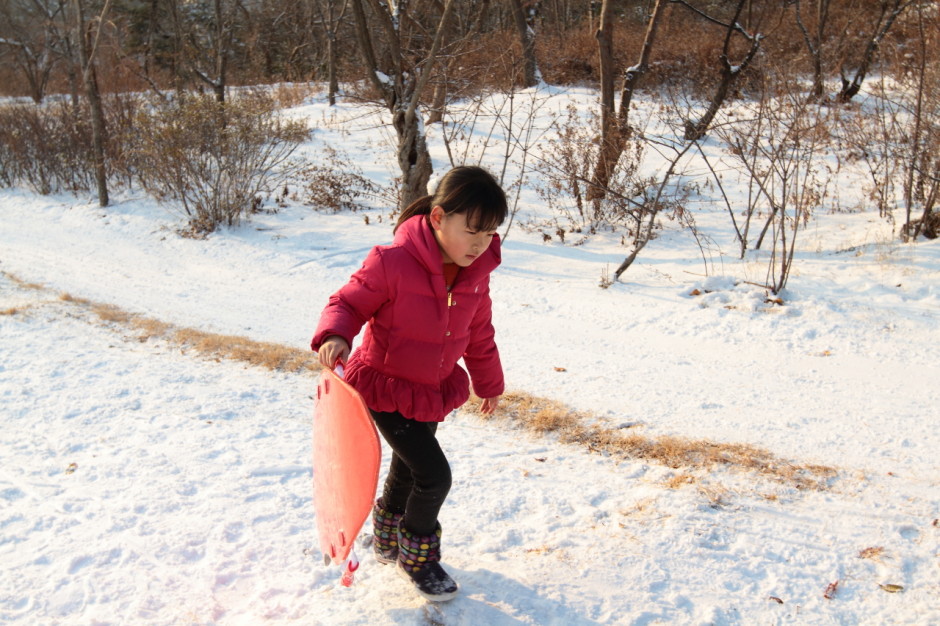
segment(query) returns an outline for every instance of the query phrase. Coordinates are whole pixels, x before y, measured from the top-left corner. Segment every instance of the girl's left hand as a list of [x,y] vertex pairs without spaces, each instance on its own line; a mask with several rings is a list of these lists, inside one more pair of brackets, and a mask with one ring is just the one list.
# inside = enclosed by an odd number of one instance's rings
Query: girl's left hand
[[499,402],[499,396],[492,398],[486,398],[482,400],[480,407],[480,411],[484,414],[488,415],[494,413],[498,406]]

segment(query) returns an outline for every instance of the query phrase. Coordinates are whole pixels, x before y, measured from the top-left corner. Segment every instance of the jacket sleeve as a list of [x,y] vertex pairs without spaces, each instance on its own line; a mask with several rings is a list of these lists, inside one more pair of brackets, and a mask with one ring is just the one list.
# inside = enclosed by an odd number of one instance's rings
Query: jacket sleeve
[[367,256],[361,268],[352,275],[348,283],[331,296],[319,319],[318,326],[311,342],[311,348],[316,352],[329,336],[337,335],[345,339],[351,348],[354,339],[379,308],[388,300],[388,283],[381,253],[378,248],[373,248]]
[[489,287],[487,283],[484,295],[471,323],[470,330],[470,340],[464,356],[464,360],[471,378],[474,392],[481,398],[490,398],[502,395],[504,388],[504,378],[498,349],[495,340],[495,330],[492,323],[492,303],[489,293]]

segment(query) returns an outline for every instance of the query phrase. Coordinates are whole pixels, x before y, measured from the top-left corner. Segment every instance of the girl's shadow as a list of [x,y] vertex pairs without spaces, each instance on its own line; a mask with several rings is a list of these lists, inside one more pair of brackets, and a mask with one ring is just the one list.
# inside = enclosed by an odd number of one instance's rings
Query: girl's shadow
[[542,598],[535,590],[501,574],[486,569],[470,570],[460,570],[448,564],[447,569],[459,583],[461,587],[459,595],[451,601],[443,603],[428,602],[417,609],[396,608],[388,610],[389,622],[397,624],[414,623],[447,626],[476,626],[483,624],[490,626],[506,626],[537,623],[541,626],[554,624],[568,626],[601,624],[578,613],[576,610],[555,599]]

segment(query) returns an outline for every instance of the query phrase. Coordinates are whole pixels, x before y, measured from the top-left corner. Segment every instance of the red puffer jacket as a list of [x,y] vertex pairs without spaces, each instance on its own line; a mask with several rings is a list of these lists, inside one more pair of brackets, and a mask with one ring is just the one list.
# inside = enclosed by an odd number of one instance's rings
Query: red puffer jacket
[[[447,414],[467,401],[471,377],[475,393],[482,398],[498,397],[504,390],[503,373],[492,326],[488,276],[500,263],[500,243],[497,235],[487,250],[469,266],[461,269],[450,292],[446,289],[441,252],[426,216],[415,216],[400,226],[392,244],[373,248],[358,271],[353,274],[349,282],[331,297],[321,316],[311,346],[316,351],[329,336],[338,335],[351,344],[365,323],[369,322],[361,346],[353,352],[345,369],[345,379],[359,391],[370,408],[380,412],[398,411],[406,417],[421,421],[442,421]],[[462,356],[471,376],[456,363]]]

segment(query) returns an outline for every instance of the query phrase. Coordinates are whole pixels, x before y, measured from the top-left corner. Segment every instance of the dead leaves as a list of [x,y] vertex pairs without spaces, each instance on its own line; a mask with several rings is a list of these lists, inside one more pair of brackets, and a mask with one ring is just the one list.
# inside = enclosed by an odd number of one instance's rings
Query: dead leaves
[[[780,297],[771,293],[768,288],[763,299],[763,304],[774,306],[785,306],[786,302]],[[693,288],[687,293],[690,298],[712,293],[715,291],[707,289]],[[732,305],[727,305],[723,308],[730,309],[737,308]]]
[[883,555],[885,551],[884,547],[877,546],[879,547],[870,547],[862,550],[858,555],[859,558],[865,559],[878,560]]
[[[864,549],[858,554],[859,558],[878,560],[884,553],[884,547],[878,547],[872,547]],[[828,600],[833,600],[839,591],[841,581],[838,579],[828,584],[822,596]],[[879,583],[877,587],[888,593],[899,593],[905,589],[902,585],[890,583]]]
[[[885,553],[885,548],[881,546],[873,546],[861,550],[858,555],[859,558],[872,560],[880,562]],[[904,587],[900,585],[891,583],[880,583],[878,586],[887,593],[897,593],[903,591]]]

